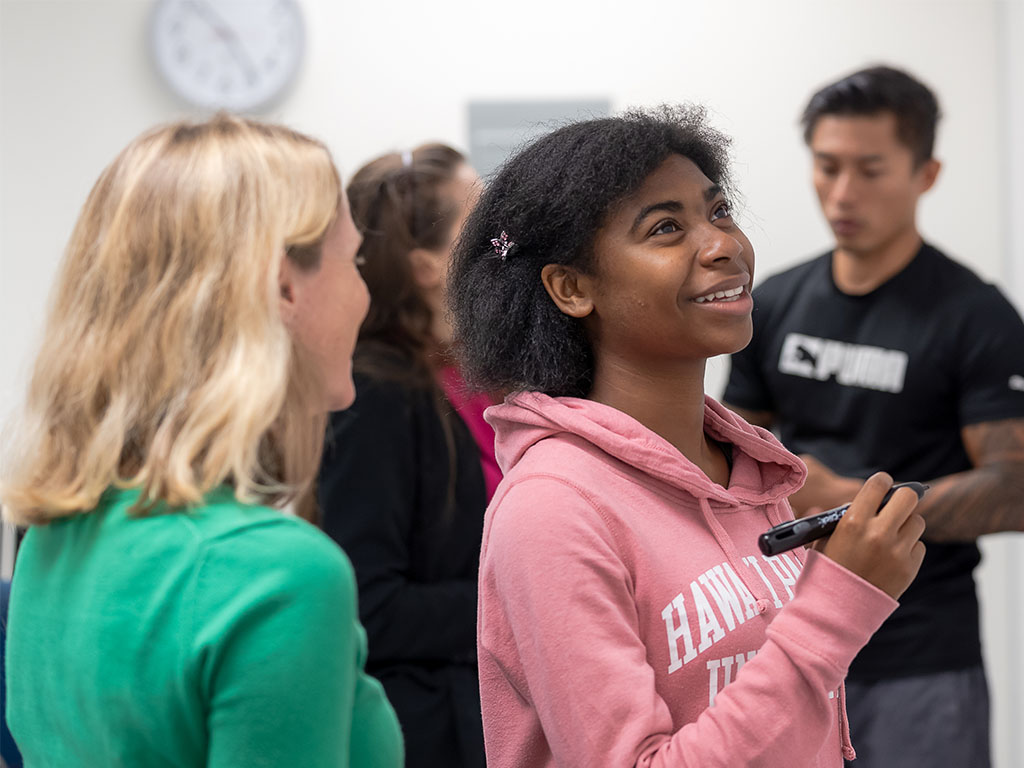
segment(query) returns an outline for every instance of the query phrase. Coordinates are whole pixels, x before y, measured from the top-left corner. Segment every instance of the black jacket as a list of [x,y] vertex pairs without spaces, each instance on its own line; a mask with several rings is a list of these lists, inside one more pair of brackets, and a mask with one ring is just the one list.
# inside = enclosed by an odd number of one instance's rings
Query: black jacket
[[[438,389],[356,374],[357,400],[349,410],[331,414],[317,489],[323,529],[343,547],[354,565],[359,589],[360,618],[367,632],[369,647],[367,670],[381,681],[401,723],[406,741],[407,766],[484,766],[484,757],[476,659],[477,573],[486,497],[478,447],[467,427]],[[451,442],[446,441],[442,418],[450,424]]]

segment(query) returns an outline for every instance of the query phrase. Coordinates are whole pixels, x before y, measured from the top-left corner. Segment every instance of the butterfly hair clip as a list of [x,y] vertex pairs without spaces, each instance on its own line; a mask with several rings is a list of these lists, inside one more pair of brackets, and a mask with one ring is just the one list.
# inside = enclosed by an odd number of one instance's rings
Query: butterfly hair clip
[[515,242],[510,240],[506,231],[502,231],[498,238],[494,238],[490,241],[494,249],[495,254],[504,262],[510,251],[516,246]]

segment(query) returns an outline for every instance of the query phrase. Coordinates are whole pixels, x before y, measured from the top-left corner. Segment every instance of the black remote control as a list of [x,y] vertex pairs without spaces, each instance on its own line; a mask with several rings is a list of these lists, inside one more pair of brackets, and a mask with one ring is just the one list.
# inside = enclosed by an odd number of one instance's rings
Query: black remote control
[[[784,552],[831,534],[849,507],[848,503],[839,507],[808,517],[782,523],[759,536],[758,543],[760,550],[766,555],[773,555]],[[930,486],[917,482],[907,482],[893,485],[882,499],[879,509],[884,506],[898,489],[906,487],[915,491],[920,500]]]

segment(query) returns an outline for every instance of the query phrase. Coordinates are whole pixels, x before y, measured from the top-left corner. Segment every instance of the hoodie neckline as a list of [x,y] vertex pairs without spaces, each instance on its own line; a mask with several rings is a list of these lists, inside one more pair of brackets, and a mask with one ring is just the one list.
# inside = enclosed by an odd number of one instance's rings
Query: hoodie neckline
[[716,484],[670,443],[629,415],[611,406],[582,398],[549,396],[538,392],[521,392],[508,396],[504,403],[487,409],[484,417],[495,428],[498,459],[506,475],[539,440],[561,434],[577,436],[614,458],[691,496],[726,507],[773,504],[789,496],[802,485],[806,474],[805,466],[767,431],[749,424],[710,397],[704,396],[704,430],[713,439],[733,446],[733,465],[728,489]]

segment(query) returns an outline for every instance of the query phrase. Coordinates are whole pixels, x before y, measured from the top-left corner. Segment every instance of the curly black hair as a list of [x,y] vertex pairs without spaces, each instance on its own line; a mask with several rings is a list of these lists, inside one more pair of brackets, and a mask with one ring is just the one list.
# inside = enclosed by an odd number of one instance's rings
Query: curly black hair
[[814,130],[820,118],[828,115],[847,116],[871,116],[886,112],[892,113],[896,119],[899,140],[912,151],[917,167],[932,158],[937,126],[941,116],[940,108],[935,95],[928,87],[905,71],[886,66],[874,66],[853,73],[822,88],[811,97],[801,117],[805,142],[810,145]]
[[[617,204],[637,190],[670,155],[677,154],[692,160],[708,178],[732,196],[728,151],[730,139],[709,125],[704,107],[683,105],[630,111],[618,116],[570,123],[530,143],[507,160],[493,178],[466,223],[457,244],[448,278],[448,300],[458,354],[467,382],[489,391],[535,390],[554,396],[587,396],[593,383],[594,355],[582,321],[562,313],[548,295],[541,281],[541,269],[548,264],[570,265],[582,273],[592,273],[594,262],[592,248],[595,236]],[[514,244],[503,260],[490,241],[504,232]]]

